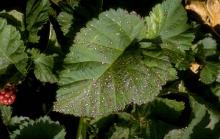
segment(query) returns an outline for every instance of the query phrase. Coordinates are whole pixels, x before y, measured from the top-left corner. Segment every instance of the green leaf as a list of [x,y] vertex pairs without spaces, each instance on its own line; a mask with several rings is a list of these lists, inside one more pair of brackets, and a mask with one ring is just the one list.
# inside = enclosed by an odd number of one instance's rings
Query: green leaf
[[150,110],[151,108],[151,115],[158,116],[164,119],[175,122],[181,115],[181,114],[185,107],[183,102],[179,102],[174,100],[166,99],[157,98],[156,100],[152,102],[151,106]]
[[152,119],[140,117],[140,119],[137,119],[136,123],[132,123],[131,121],[126,121],[124,124],[124,125],[120,123],[115,123],[110,129],[106,135],[105,138],[120,139],[141,138],[139,139],[160,139],[164,137],[164,136],[169,130],[174,128],[174,126],[170,125],[165,122],[156,119]]
[[66,12],[61,12],[58,16],[57,18],[58,22],[61,27],[61,29],[65,36],[70,30],[71,26],[73,22],[73,15],[70,14]]
[[219,103],[220,101],[220,84],[218,83],[213,86],[211,86],[211,90],[213,94],[217,97],[218,97]]
[[[91,123],[91,124],[96,130],[96,134],[94,134],[94,137],[99,137],[98,135],[102,134],[100,135],[103,136],[99,138],[102,138],[105,136],[104,138],[126,138],[131,138],[136,135],[134,132],[138,127],[138,123],[133,115],[130,114],[125,112],[119,112],[115,114],[109,114],[111,115],[101,117],[99,118],[95,118]],[[107,129],[109,130],[106,130]],[[104,131],[106,132],[103,132]]]
[[116,113],[108,115],[108,116],[99,117],[92,120],[91,124],[94,128],[93,129],[95,132],[94,136],[98,138],[117,138],[117,136],[122,138],[144,138],[149,139],[153,138],[157,139],[163,138],[165,134],[169,132],[169,130],[176,128],[177,127],[173,125],[168,122],[169,121],[173,123],[174,123],[178,121],[184,109],[184,103],[164,98],[158,98],[153,101],[149,103],[140,106],[134,105],[133,106],[133,110],[132,108],[131,113],[121,112]]
[[190,97],[190,101],[192,109],[192,111],[191,120],[189,124],[186,128],[171,130],[165,137],[165,139],[186,139],[209,138],[218,138],[220,135],[217,131],[219,130],[219,126],[220,125],[216,126],[219,121],[220,115],[211,111],[204,105],[199,103],[192,97]]
[[215,129],[216,125],[219,124],[220,120],[220,114],[213,111],[208,111],[210,116],[210,120],[208,125],[205,127],[211,129],[211,130]]
[[8,125],[9,124],[11,119],[12,111],[10,106],[6,106],[0,105],[0,116],[2,119],[5,125]]
[[17,71],[24,75],[26,74],[27,56],[26,52],[25,54],[25,49],[23,41],[22,42],[20,34],[16,29],[16,28],[10,25],[7,25],[7,23],[5,19],[0,18],[0,45],[1,43],[0,50],[0,75],[2,75],[6,73],[7,69],[11,66],[16,66],[14,67],[18,70]]
[[211,37],[207,37],[205,38],[201,40],[200,40],[196,46],[197,54],[200,58],[201,59],[205,60],[208,56],[212,56],[217,54],[217,45],[216,41],[212,38]]
[[66,3],[74,9],[75,7],[79,5],[80,0],[66,0]]
[[[138,106],[134,106],[132,113],[120,112],[99,118],[95,119],[92,124],[93,126],[96,130],[96,137],[100,138],[99,137],[99,135],[104,136],[107,138],[142,138],[150,139],[153,138],[157,139],[163,138],[165,134],[169,132],[172,129],[177,127],[173,125],[168,123],[168,121],[172,121],[172,123],[177,122],[177,119],[179,119],[182,112],[183,112],[184,108],[184,103],[182,102],[178,102],[174,100],[171,100],[162,98],[158,98],[154,100],[154,101],[144,105]],[[104,133],[102,132],[105,131]]]
[[192,27],[187,24],[187,16],[185,11],[181,3],[183,1],[181,0],[167,0],[160,4],[156,5],[150,13],[150,15],[145,18],[146,25],[146,29],[145,33],[147,39],[153,39],[160,38],[162,42],[158,41],[155,43],[161,43],[161,45],[162,49],[166,52],[169,57],[171,57],[170,60],[178,66],[184,58],[185,52],[185,50],[189,50],[192,40],[193,42],[194,37],[193,33],[189,31],[190,27]]
[[190,138],[190,136],[193,132],[193,130],[196,126],[198,124],[202,121],[203,117],[206,116],[206,110],[204,105],[200,105],[199,103],[194,100],[193,101],[192,99],[191,104],[193,111],[193,118],[191,122],[188,126],[187,128],[183,129],[173,130],[168,133],[165,138],[166,139],[186,139]]
[[24,31],[24,26],[23,17],[24,19],[23,13],[20,12],[16,10],[12,10],[8,12],[4,11],[0,12],[0,17],[5,18],[7,20],[8,24],[10,24],[14,26],[21,31]]
[[57,102],[55,103],[54,110],[60,112],[82,116],[89,116],[93,117],[109,113],[115,111],[121,110],[128,104],[132,103],[142,104],[153,100],[155,96],[157,96],[161,87],[168,80],[174,79],[176,72],[171,66],[167,57],[162,56],[160,53],[150,53],[146,52],[142,56],[142,52],[134,42],[136,38],[138,38],[140,33],[143,28],[143,21],[136,15],[130,14],[123,10],[119,9],[118,11],[110,10],[99,15],[99,20],[94,19],[86,25],[76,37],[74,45],[71,47],[70,52],[65,59],[64,63],[65,65],[64,69],[60,74],[60,78],[59,83],[60,87],[57,93]]
[[205,66],[202,69],[200,75],[200,79],[203,83],[208,84],[210,84],[216,81],[219,82],[220,82],[220,68],[219,63],[210,62],[206,62]]
[[22,24],[23,23],[23,19],[24,17],[23,13],[20,12],[16,10],[12,10],[7,13],[12,16],[18,21]]
[[30,52],[32,56],[31,56],[33,60],[35,65],[34,69],[34,73],[37,79],[41,81],[42,82],[48,82],[53,83],[57,82],[57,78],[55,74],[53,72],[54,63],[54,59],[55,55],[46,55],[42,53],[40,53],[40,51],[36,49],[32,49]]
[[111,135],[110,139],[129,139],[129,135],[130,133],[129,128],[117,126],[116,127],[116,124],[114,128],[115,132],[113,132],[112,137]]
[[68,9],[71,8],[71,10],[74,10],[76,6],[77,7],[79,4],[80,0],[52,0],[53,4],[54,2],[55,4],[60,6],[64,8],[65,10],[68,6]]
[[7,126],[10,132],[14,131],[18,129],[19,129],[20,126],[23,125],[27,124],[30,120],[28,117],[18,116],[20,117],[16,116],[12,116],[14,117],[11,117],[9,124]]
[[201,40],[196,44],[192,48],[195,54],[198,58],[200,62],[201,64],[202,62],[202,68],[200,74],[200,81],[206,84],[210,84],[214,82],[220,82],[220,70],[219,61],[217,53],[217,45],[216,41],[212,38],[211,37],[207,37]]
[[177,121],[181,115],[184,109],[184,103],[173,100],[166,99],[162,98],[157,98],[152,102],[146,105],[142,105],[142,106],[137,108],[133,115],[136,119],[137,122],[140,127],[136,129],[136,135],[140,138],[149,138],[149,139],[153,138],[157,139],[162,138],[167,134],[169,130],[170,130],[177,127],[171,124],[172,123],[177,122]]
[[[174,126],[170,124],[165,122],[158,119],[144,119],[146,120],[143,127],[140,127],[141,132],[139,132],[139,134],[136,134],[140,137],[138,138],[142,138],[153,139],[151,138],[158,139],[162,139],[167,132],[175,127],[176,126]],[[136,133],[138,133],[138,131],[137,129]]]
[[65,129],[57,122],[52,121],[47,117],[44,117],[40,118],[35,121],[31,120],[28,122],[26,122],[21,125],[20,124],[20,129],[18,129],[12,132],[10,136],[11,138],[12,139],[29,139],[27,138],[36,139],[41,139],[39,138],[46,139],[64,139],[65,137]]
[[187,24],[187,16],[185,11],[181,3],[181,0],[172,0],[167,0],[161,4],[159,4],[153,8],[152,12],[150,12],[150,16],[146,17],[145,19],[147,28],[146,29],[146,38],[151,39],[158,38],[156,37],[161,37],[162,40],[165,45],[166,43],[166,45],[162,47],[169,48],[173,47],[173,48],[181,50],[181,51],[188,50],[194,37],[195,36],[191,33],[187,31],[192,27]]
[[49,17],[49,13],[48,13],[50,5],[49,0],[28,0],[26,8],[26,14],[25,18],[26,24],[26,29],[29,33],[29,34],[28,38],[29,42],[36,43],[39,41],[39,36],[37,34],[40,29],[42,29],[43,25],[48,21]]

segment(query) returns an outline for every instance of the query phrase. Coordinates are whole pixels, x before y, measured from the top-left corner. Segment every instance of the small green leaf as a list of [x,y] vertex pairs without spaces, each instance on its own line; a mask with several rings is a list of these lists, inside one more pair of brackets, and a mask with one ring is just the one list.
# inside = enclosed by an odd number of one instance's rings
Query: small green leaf
[[146,38],[151,39],[158,38],[156,37],[161,37],[162,40],[164,45],[163,47],[167,49],[173,47],[171,48],[182,50],[180,51],[188,50],[194,37],[193,33],[187,31],[192,27],[187,24],[187,16],[185,11],[181,3],[181,0],[172,0],[167,0],[161,4],[159,4],[153,8],[152,12],[150,12],[150,16],[149,16],[145,18],[146,24]]
[[21,126],[20,124],[20,129],[18,129],[12,132],[10,136],[11,138],[12,139],[48,139],[64,139],[65,137],[65,129],[57,122],[52,121],[47,117],[43,117],[36,120],[37,121],[29,120],[30,121],[23,123]]
[[23,125],[27,124],[30,120],[28,117],[18,116],[20,117],[16,116],[12,116],[14,117],[11,117],[9,124],[7,125],[9,129],[10,132],[14,131],[18,129],[19,129],[20,126]]
[[23,13],[20,12],[16,10],[12,10],[7,13],[12,16],[16,19],[18,20],[16,21],[18,21],[22,24],[23,23],[23,19],[24,17]]
[[[10,66],[14,66],[17,70],[19,72],[24,75],[26,74],[27,56],[26,52],[25,54],[25,49],[23,41],[22,42],[20,34],[16,29],[16,28],[10,25],[7,25],[7,23],[5,19],[0,18],[0,45],[1,43],[0,50],[0,75],[1,75],[5,74],[7,70]],[[11,72],[10,74],[12,75]]]
[[213,86],[211,86],[212,93],[217,97],[218,97],[219,103],[220,101],[220,84],[218,83],[217,83]]
[[42,53],[36,49],[32,49],[30,52],[35,65],[34,69],[34,73],[37,79],[43,82],[48,82],[53,83],[57,82],[57,78],[55,74],[53,73],[54,59],[55,55],[46,55]]
[[29,42],[36,43],[39,41],[39,36],[37,34],[38,32],[48,20],[49,18],[49,13],[48,13],[50,5],[49,0],[28,0],[26,8],[26,14],[25,19],[26,25],[26,29],[29,33],[29,34],[28,38]]
[[182,137],[184,134],[184,130],[180,130],[176,129],[175,130],[171,130],[164,138],[165,139],[188,139],[191,137],[186,138],[182,138]]
[[162,42],[157,41],[157,43],[161,43],[162,48],[167,54],[170,58],[170,60],[178,66],[184,58],[185,52],[185,50],[189,50],[189,49],[194,38],[193,32],[188,31],[191,27],[191,26],[187,24],[187,16],[185,11],[181,3],[182,0],[167,0],[160,4],[156,5],[150,13],[150,15],[145,18],[146,24],[146,29],[145,33],[147,39],[153,39],[160,38]]
[[202,69],[200,75],[200,79],[203,83],[208,84],[210,84],[216,81],[219,82],[220,82],[220,68],[219,64],[220,63],[206,62],[205,66]]
[[0,105],[0,116],[2,119],[5,125],[8,125],[9,124],[11,119],[12,111],[10,106],[6,106]]
[[113,133],[110,138],[111,139],[129,139],[129,135],[130,133],[129,128],[117,126],[115,124],[114,129],[115,131]]
[[143,21],[136,15],[132,14],[120,9],[118,11],[110,10],[99,15],[99,20],[95,19],[88,23],[86,27],[81,30],[76,37],[74,45],[70,48],[70,52],[65,59],[64,64],[65,65],[64,69],[60,74],[60,78],[59,83],[60,87],[57,93],[57,102],[56,102],[53,110],[73,115],[95,117],[95,116],[107,114],[114,111],[122,110],[126,105],[131,103],[142,104],[153,100],[158,95],[162,85],[164,85],[168,80],[172,80],[176,78],[176,72],[172,67],[167,57],[162,55],[160,52],[144,52],[134,43],[143,29]]
[[[136,135],[133,133],[134,129],[137,129],[138,125],[138,124],[135,118],[131,114],[124,112],[117,112],[119,113],[112,114],[102,117],[94,119],[91,124],[96,130],[96,134],[100,134],[106,136],[103,138],[131,138]],[[93,136],[95,136],[99,138],[99,136],[95,135]],[[106,131],[104,133],[103,130],[105,130]],[[108,130],[107,132],[106,130],[107,128]]]
[[24,31],[24,23],[23,19],[24,17],[23,13],[20,12],[16,10],[12,10],[7,12],[5,11],[0,12],[0,17],[5,18],[7,20],[8,24],[10,24],[14,26],[21,31]]
[[71,10],[74,10],[76,6],[77,7],[79,4],[80,0],[52,0],[53,4],[54,2],[55,4],[60,6],[64,8],[65,10],[65,7],[68,8],[66,7],[71,8]]
[[199,41],[197,46],[198,52],[197,52],[200,57],[205,60],[205,58],[209,57],[207,56],[212,56],[217,54],[217,44],[215,40],[212,38],[208,37],[206,38],[202,39],[204,40]]
[[58,16],[57,18],[58,22],[61,27],[62,32],[63,30],[64,35],[66,35],[70,30],[71,26],[73,22],[73,15],[66,12],[61,12]]
[[173,121],[178,120],[178,119],[180,116],[185,107],[183,102],[178,102],[174,100],[167,99],[163,99],[160,98],[156,99],[156,100],[152,102],[151,107],[151,111],[152,115],[156,115],[167,120]]
[[213,130],[220,121],[220,114],[212,111],[208,111],[210,116],[210,120],[208,125],[205,127],[208,128],[212,130]]
[[214,82],[220,82],[220,71],[219,60],[217,56],[218,52],[217,51],[217,45],[216,41],[212,38],[211,37],[207,37],[203,39],[197,42],[198,43],[194,45],[192,49],[199,60],[202,66],[201,66],[202,68],[200,74],[200,81],[206,84],[210,84]]
[[66,3],[74,9],[77,5],[78,7],[78,5],[80,1],[81,0],[66,0]]

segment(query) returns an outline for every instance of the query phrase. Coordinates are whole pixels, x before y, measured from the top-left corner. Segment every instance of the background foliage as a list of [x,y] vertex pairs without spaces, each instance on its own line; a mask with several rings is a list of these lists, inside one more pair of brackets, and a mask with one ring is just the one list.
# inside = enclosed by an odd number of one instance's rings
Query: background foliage
[[37,0],[17,1],[9,2],[1,2],[0,10],[0,94],[7,92],[6,85],[11,84],[16,86],[16,91],[12,92],[16,95],[16,101],[11,105],[4,105],[0,101],[0,139],[15,138],[46,138],[50,139],[77,138],[99,138],[126,139],[135,138],[158,139],[186,139],[209,138],[216,139],[220,137],[220,110],[220,91],[219,43],[218,26],[214,27],[204,23],[197,19],[202,17],[194,11],[186,11],[185,6],[192,1],[170,0],[142,0],[138,1],[128,0],[113,1],[107,0]]

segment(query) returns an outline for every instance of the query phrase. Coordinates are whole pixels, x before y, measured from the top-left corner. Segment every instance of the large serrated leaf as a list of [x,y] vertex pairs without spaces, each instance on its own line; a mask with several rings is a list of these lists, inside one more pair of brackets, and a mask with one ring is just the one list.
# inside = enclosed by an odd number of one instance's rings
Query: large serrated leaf
[[0,75],[6,74],[5,73],[9,67],[10,66],[15,66],[18,71],[22,74],[26,74],[27,56],[28,55],[24,52],[25,50],[24,44],[22,40],[21,39],[20,33],[16,30],[16,28],[10,25],[7,25],[7,23],[5,19],[0,18],[0,45],[1,43],[0,50]]
[[185,50],[189,50],[189,49],[194,38],[193,31],[189,32],[190,27],[191,26],[187,24],[187,16],[185,11],[181,3],[182,0],[167,0],[160,4],[156,5],[150,13],[150,15],[145,18],[146,24],[146,37],[147,39],[151,39],[160,38],[162,41],[161,46],[166,52],[174,63],[178,64],[184,57]]
[[26,30],[30,32],[29,33],[28,40],[33,43],[37,43],[39,39],[39,36],[37,34],[38,32],[48,20],[49,18],[49,12],[48,14],[50,4],[49,1],[50,0],[28,0],[26,10],[25,23],[26,21]]
[[77,36],[75,40],[75,44],[71,47],[70,52],[65,59],[65,65],[64,69],[60,74],[60,78],[59,83],[60,87],[57,93],[57,102],[55,103],[54,110],[60,112],[82,116],[90,116],[94,117],[100,115],[123,109],[127,104],[132,103],[142,104],[153,100],[160,90],[162,85],[166,83],[167,80],[174,79],[176,72],[171,67],[168,58],[160,55],[160,53],[154,53],[154,54],[146,52],[143,55],[138,46],[133,44],[138,37],[143,28],[143,21],[136,15],[130,14],[123,10],[120,9],[116,11],[112,10],[100,14],[99,20],[94,20],[88,23],[86,28],[83,28]]
[[42,53],[36,49],[32,49],[30,52],[32,56],[32,58],[34,62],[35,66],[34,71],[34,75],[35,73],[36,78],[42,82],[48,82],[53,83],[57,82],[57,78],[55,74],[53,73],[54,61],[54,55],[46,55]]

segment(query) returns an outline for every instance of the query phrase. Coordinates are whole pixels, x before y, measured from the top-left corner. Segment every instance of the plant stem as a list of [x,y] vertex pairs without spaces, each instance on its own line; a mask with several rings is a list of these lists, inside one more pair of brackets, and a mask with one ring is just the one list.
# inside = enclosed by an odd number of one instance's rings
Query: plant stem
[[103,0],[98,0],[99,8],[99,12],[102,12],[103,8],[102,10],[103,4]]
[[86,134],[88,125],[87,120],[86,118],[82,117],[81,116],[79,123],[77,134],[77,135],[76,139],[86,139]]

